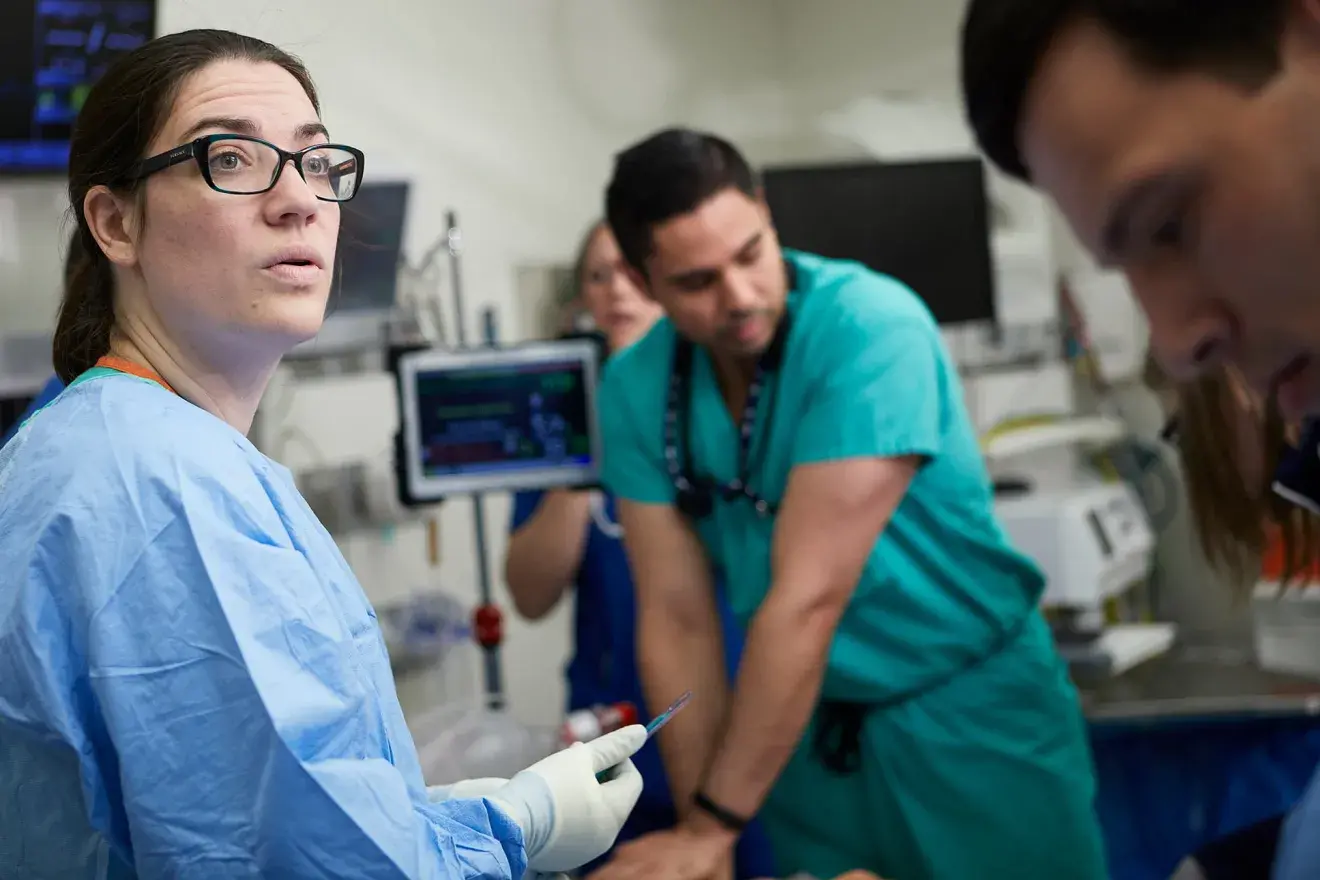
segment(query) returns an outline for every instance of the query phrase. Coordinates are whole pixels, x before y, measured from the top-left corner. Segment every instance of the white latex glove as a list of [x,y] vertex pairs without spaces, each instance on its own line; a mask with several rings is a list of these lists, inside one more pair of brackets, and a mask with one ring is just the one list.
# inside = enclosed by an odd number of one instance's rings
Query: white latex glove
[[493,777],[464,780],[450,785],[430,786],[426,789],[429,802],[434,804],[453,799],[471,799],[487,797],[509,783],[507,779]]
[[[514,776],[505,786],[486,797],[515,819],[523,832],[529,870],[540,874],[573,871],[608,851],[641,795],[644,782],[629,758],[647,741],[646,729],[635,724],[586,743],[579,743],[540,761]],[[596,774],[613,768],[613,774],[604,782],[597,781]]]

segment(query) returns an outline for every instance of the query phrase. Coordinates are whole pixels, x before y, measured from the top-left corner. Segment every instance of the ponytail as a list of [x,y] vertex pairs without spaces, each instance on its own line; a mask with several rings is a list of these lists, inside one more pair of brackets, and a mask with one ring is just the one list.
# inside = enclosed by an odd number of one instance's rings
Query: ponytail
[[53,361],[57,375],[66,384],[93,367],[100,358],[109,353],[111,333],[114,323],[113,291],[114,285],[110,264],[80,219],[70,239],[65,264],[63,296],[53,341]]

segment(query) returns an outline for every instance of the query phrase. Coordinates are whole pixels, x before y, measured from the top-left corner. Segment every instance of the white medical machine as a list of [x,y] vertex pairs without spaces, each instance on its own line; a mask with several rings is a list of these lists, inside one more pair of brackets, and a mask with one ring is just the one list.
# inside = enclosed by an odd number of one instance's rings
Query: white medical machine
[[1034,491],[997,501],[996,510],[1013,544],[1036,561],[1046,575],[1044,606],[1076,610],[1085,618],[1103,620],[1106,601],[1120,595],[1150,574],[1155,540],[1139,499],[1127,483],[1115,482],[1047,491]]
[[596,403],[600,348],[596,342],[583,338],[505,347],[419,350],[400,355],[396,367],[400,396],[401,425],[399,474],[401,494],[407,504],[433,503],[455,494],[596,486],[600,477],[600,437]]
[[1115,675],[1170,649],[1176,632],[1173,625],[1139,620],[1112,620],[1109,608],[1148,579],[1153,565],[1155,542],[1149,520],[1137,494],[1126,482],[1111,482],[1035,491],[997,500],[995,509],[1013,545],[1037,562],[1047,581],[1041,605],[1053,621],[1061,654],[1071,662],[1095,667]]
[[[1012,544],[1039,565],[1046,582],[1041,604],[1054,629],[1060,652],[1071,662],[1095,667],[1116,674],[1167,650],[1173,644],[1174,626],[1148,620],[1149,609],[1133,601],[1142,595],[1154,565],[1155,537],[1147,511],[1137,491],[1127,481],[1103,481],[1079,467],[1069,450],[1111,453],[1127,439],[1127,427],[1111,418],[1083,417],[1029,426],[990,439],[986,446],[987,461],[995,472],[1038,474],[1041,478],[996,495],[995,511]],[[1061,452],[1070,465],[1050,477],[1046,459]]]

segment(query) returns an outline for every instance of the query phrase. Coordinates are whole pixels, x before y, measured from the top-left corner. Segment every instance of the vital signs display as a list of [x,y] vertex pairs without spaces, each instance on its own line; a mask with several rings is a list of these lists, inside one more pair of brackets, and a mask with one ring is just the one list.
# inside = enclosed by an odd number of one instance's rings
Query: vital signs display
[[417,499],[438,498],[461,492],[532,489],[591,484],[598,480],[598,430],[595,407],[599,347],[587,340],[569,340],[500,349],[418,351],[401,357],[398,369],[403,415],[403,448],[410,494]]

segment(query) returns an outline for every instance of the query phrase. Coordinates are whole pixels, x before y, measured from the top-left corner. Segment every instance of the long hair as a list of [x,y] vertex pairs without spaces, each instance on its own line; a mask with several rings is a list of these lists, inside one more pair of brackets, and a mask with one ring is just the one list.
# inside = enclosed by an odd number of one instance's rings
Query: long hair
[[1149,357],[1145,373],[1146,385],[1173,395],[1178,423],[1177,444],[1181,457],[1190,509],[1198,541],[1208,559],[1234,577],[1237,583],[1252,583],[1271,540],[1277,537],[1282,544],[1285,583],[1305,575],[1320,557],[1320,517],[1285,500],[1272,491],[1273,478],[1280,461],[1297,440],[1296,426],[1288,426],[1273,400],[1262,400],[1234,373],[1225,369],[1187,383],[1173,384]]

